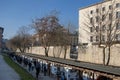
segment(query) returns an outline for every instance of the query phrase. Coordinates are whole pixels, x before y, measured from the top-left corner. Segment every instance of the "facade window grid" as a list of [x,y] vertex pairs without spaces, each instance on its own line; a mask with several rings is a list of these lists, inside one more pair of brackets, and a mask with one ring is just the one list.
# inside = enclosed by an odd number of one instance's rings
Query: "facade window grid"
[[113,9],[112,8],[112,5],[109,5],[109,10]]
[[111,24],[108,25],[108,30],[111,30]]
[[96,36],[96,42],[100,41],[99,40],[99,36]]
[[110,12],[109,14],[109,20],[113,19],[112,18],[112,14]]
[[116,25],[116,29],[120,29],[120,23],[117,23]]
[[116,18],[120,18],[120,11],[119,11],[117,12],[116,13]]
[[96,26],[96,32],[100,31],[99,30],[99,26]]
[[116,34],[115,39],[116,37],[116,41],[118,41],[118,34]]
[[92,11],[91,9],[90,14],[93,14],[93,10]]
[[120,41],[120,34],[116,34],[116,40],[119,41]]
[[92,26],[91,28],[90,26],[90,32],[93,32],[94,31]]
[[[103,11],[103,14],[101,15],[102,21],[108,20],[107,19],[111,20],[113,18],[113,15],[110,12],[107,17],[104,14],[105,9],[107,11],[107,8],[106,7],[103,7],[101,9],[96,8],[96,12],[95,15],[97,15],[97,13],[101,11],[102,12]],[[95,16],[90,18],[90,23],[93,23],[93,20],[94,22],[98,22],[100,19],[98,16]],[[111,24],[110,24],[106,26],[104,25],[102,26],[102,31],[105,31],[105,30],[111,30]],[[120,18],[120,11],[119,11],[115,13],[116,15],[115,17]],[[107,6],[109,10],[111,10],[113,6],[111,4]],[[91,42],[95,41],[93,39],[95,38],[92,36],[89,37]],[[102,41],[105,41],[106,36],[105,35],[102,36]],[[99,26],[96,26],[95,30],[97,32],[99,31]],[[118,26],[118,23],[116,27],[116,29],[120,29],[120,25]],[[90,28],[90,32],[93,32],[93,27]],[[92,9],[89,13],[91,14],[94,14]],[[98,36],[95,37],[97,42],[98,41],[98,38],[97,38]],[[117,5],[120,5],[120,3],[115,5],[115,8]],[[106,18],[108,18],[106,19]],[[92,15],[91,16],[92,16]]]
[[99,21],[99,17],[97,15],[96,17],[96,22],[98,22]]
[[100,40],[105,41],[105,35],[102,35],[102,39]]
[[93,23],[93,18],[91,16],[90,21],[90,23]]
[[104,33],[106,28],[104,24],[102,27],[102,30]]
[[90,36],[90,42],[93,42],[93,36]]
[[116,6],[116,8],[119,8],[120,7],[120,3],[117,3]]
[[102,11],[105,11],[105,7],[104,8],[103,6]]
[[96,10],[96,13],[100,12],[99,11],[98,7]]
[[105,19],[105,15],[102,15],[102,21],[106,20]]

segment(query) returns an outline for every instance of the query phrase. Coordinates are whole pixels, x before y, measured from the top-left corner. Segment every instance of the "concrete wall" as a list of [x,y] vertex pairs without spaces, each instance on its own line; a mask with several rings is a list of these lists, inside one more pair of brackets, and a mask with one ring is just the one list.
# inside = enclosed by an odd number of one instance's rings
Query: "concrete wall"
[[[89,45],[85,48],[80,48],[79,46],[78,51],[78,61],[90,62],[91,63],[103,64],[103,56],[102,49],[100,48],[96,45]],[[120,59],[120,44],[118,44],[111,47],[111,55],[110,64],[108,65],[116,66],[120,66],[120,61],[119,63]],[[53,56],[57,57],[64,58],[64,56],[65,52],[63,48],[59,47],[50,47],[49,54],[49,56],[55,57]],[[44,48],[42,47],[33,47],[31,48],[25,52],[30,53],[44,55],[45,55],[44,52]],[[70,59],[70,46],[67,51],[67,56],[66,54],[67,59]],[[108,52],[106,48],[106,57],[105,57],[107,61],[108,56]]]
[[[85,49],[80,49],[79,47],[79,52],[78,57],[79,55],[78,60],[81,61],[88,62],[92,63],[103,64],[103,55],[102,48],[100,48],[96,45],[92,45],[90,46],[89,46]],[[120,66],[120,61],[119,63],[120,59],[120,44],[117,44],[111,47],[111,53],[110,57],[111,55],[110,59],[111,57],[109,65],[116,66]],[[108,55],[108,50],[106,47],[106,54],[105,58],[106,60],[104,61],[107,61]]]
[[[56,57],[64,58],[65,51],[63,47],[58,47],[60,46],[55,47],[51,46],[48,53],[49,56]],[[36,54],[45,55],[45,51],[44,53],[45,49],[42,47],[33,47],[28,50],[26,50],[26,53],[31,53]],[[68,47],[66,56],[68,60],[69,58],[70,60],[69,52],[70,54],[70,47]],[[19,51],[18,50],[18,52],[19,52]]]

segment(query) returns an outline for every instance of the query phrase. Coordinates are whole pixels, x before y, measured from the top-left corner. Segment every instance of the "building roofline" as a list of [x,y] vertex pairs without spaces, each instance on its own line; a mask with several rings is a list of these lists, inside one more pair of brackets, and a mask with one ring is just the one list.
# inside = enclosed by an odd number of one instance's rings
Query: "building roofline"
[[108,1],[96,2],[98,3],[92,4],[91,5],[84,7],[78,9],[80,10],[90,7],[100,4],[110,1],[112,0],[108,0]]
[[5,29],[2,27],[0,27],[0,29]]

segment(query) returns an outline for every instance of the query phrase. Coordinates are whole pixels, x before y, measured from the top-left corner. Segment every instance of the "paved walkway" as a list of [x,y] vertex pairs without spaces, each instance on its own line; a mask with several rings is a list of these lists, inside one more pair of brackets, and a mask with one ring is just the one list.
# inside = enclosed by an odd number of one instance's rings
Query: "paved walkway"
[[20,80],[20,78],[18,74],[5,62],[2,55],[0,55],[0,80]]

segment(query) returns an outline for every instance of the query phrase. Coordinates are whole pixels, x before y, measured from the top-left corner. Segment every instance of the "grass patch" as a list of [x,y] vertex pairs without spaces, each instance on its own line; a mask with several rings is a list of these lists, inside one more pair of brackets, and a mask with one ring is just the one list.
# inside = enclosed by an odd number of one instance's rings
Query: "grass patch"
[[11,58],[8,57],[10,56],[4,55],[3,54],[4,59],[8,65],[12,67],[19,75],[21,79],[22,80],[36,80],[33,76],[20,66],[14,62]]

